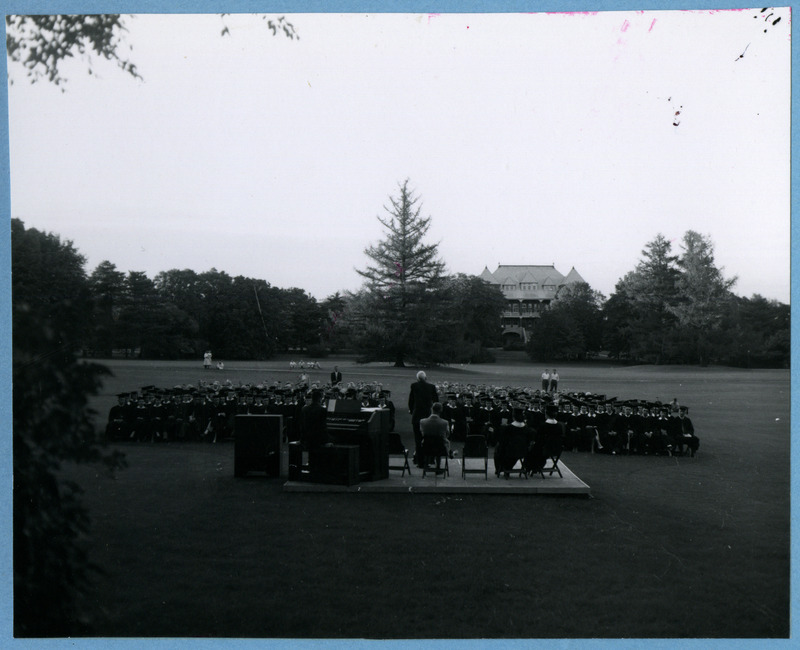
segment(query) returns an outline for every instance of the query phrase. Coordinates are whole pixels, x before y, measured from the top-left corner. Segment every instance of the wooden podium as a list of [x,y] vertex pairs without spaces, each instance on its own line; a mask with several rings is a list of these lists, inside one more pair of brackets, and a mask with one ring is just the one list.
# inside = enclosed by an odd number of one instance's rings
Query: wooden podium
[[251,471],[265,472],[269,477],[288,477],[288,442],[283,431],[283,417],[279,415],[236,415],[234,423],[234,475],[241,478]]

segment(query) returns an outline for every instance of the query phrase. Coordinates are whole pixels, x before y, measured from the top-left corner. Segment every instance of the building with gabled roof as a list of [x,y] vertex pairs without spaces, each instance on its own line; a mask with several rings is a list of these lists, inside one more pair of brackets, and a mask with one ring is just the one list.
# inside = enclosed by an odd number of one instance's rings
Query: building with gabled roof
[[535,322],[557,297],[560,290],[566,285],[586,282],[573,266],[566,276],[561,273],[552,265],[499,265],[493,273],[486,266],[479,277],[492,285],[500,287],[507,301],[507,308],[502,314],[503,340],[505,346],[527,343]]

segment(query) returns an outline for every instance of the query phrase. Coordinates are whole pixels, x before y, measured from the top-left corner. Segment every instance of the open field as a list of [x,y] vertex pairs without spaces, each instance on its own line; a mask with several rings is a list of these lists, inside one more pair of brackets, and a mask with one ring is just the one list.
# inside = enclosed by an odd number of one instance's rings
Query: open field
[[[113,478],[86,466],[67,470],[86,490],[85,500],[93,518],[93,558],[107,573],[97,581],[95,627],[98,636],[451,638],[628,637],[787,637],[790,632],[790,390],[789,371],[559,365],[560,388],[667,401],[675,397],[688,406],[702,444],[697,458],[634,457],[564,454],[567,465],[592,488],[593,499],[479,495],[283,494],[280,480],[256,475],[234,480],[232,444],[120,444],[130,464]],[[165,386],[205,379],[249,382],[296,379],[286,361],[227,363],[224,371],[204,371],[199,362],[106,362],[115,373],[93,405],[104,414],[117,393],[150,384]],[[329,359],[309,375],[324,382],[336,362],[347,381],[379,381],[392,390],[398,416],[397,427],[407,444],[413,442],[405,404],[415,370],[374,364],[359,366],[344,359]],[[534,387],[542,370],[511,356],[494,365],[429,369],[429,379]]]

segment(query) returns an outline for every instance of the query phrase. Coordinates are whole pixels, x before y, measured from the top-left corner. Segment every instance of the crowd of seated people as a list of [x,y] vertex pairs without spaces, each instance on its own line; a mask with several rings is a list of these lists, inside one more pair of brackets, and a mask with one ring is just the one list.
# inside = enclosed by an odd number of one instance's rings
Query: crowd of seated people
[[378,383],[352,383],[335,386],[300,381],[294,382],[281,382],[235,385],[231,382],[199,382],[195,385],[180,385],[168,388],[145,386],[138,390],[119,394],[117,404],[111,407],[105,429],[106,439],[113,441],[162,442],[199,441],[216,442],[233,439],[235,419],[237,415],[279,414],[283,416],[288,440],[299,440],[299,419],[302,408],[314,390],[323,392],[325,403],[332,399],[358,400],[362,407],[386,407],[390,412],[390,428],[394,426],[394,406],[391,400],[391,393]]
[[436,385],[438,394],[446,396],[442,416],[451,423],[451,440],[464,440],[467,434],[482,433],[490,446],[496,445],[505,428],[515,421],[514,413],[518,411],[521,421],[534,432],[542,428],[546,418],[545,410],[549,405],[556,409],[556,421],[563,425],[563,445],[566,450],[620,455],[627,454],[641,454],[670,456],[687,454],[694,456],[700,444],[688,414],[688,407],[678,405],[677,399],[669,403],[640,400],[624,400],[599,394],[572,392],[552,392],[525,387],[493,386],[442,382]]
[[[700,445],[686,406],[658,401],[624,400],[599,394],[570,392],[549,392],[526,387],[496,386],[442,382],[435,385],[442,400],[442,417],[449,422],[450,441],[463,441],[468,434],[483,434],[489,446],[496,447],[506,426],[523,423],[534,433],[544,427],[547,406],[556,408],[556,421],[562,425],[564,450],[607,454],[694,455]],[[209,382],[163,388],[148,386],[118,396],[118,404],[110,409],[105,431],[108,440],[161,442],[182,441],[202,441],[215,442],[232,439],[235,416],[242,414],[283,414],[289,440],[299,440],[299,413],[314,389],[323,391],[323,404],[332,399],[358,400],[362,407],[382,407],[390,410],[390,430],[394,430],[395,411],[390,392],[379,383],[322,384],[301,379],[297,381],[234,385],[230,380]]]

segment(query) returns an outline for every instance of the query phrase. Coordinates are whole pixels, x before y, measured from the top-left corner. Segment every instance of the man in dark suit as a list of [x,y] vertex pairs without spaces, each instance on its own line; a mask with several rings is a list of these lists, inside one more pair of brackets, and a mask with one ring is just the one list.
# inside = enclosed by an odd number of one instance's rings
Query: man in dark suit
[[334,370],[330,375],[330,382],[332,386],[337,386],[342,380],[342,373],[338,370],[338,366],[334,366]]
[[302,407],[300,414],[300,438],[306,450],[313,451],[332,442],[327,431],[327,410],[322,404],[323,395],[322,391],[316,389],[311,392],[309,403]]
[[448,421],[442,417],[443,405],[438,402],[434,402],[431,407],[431,413],[429,417],[425,418],[420,421],[420,428],[423,438],[437,438],[441,439],[441,444],[449,457],[453,457],[450,447],[449,437],[450,429]]
[[408,403],[409,411],[412,417],[412,428],[414,433],[415,447],[414,461],[417,466],[421,466],[423,462],[421,446],[422,439],[422,435],[420,427],[420,420],[431,415],[431,408],[434,403],[439,401],[438,392],[435,386],[427,382],[426,372],[420,370],[417,374],[417,381],[411,385]]

